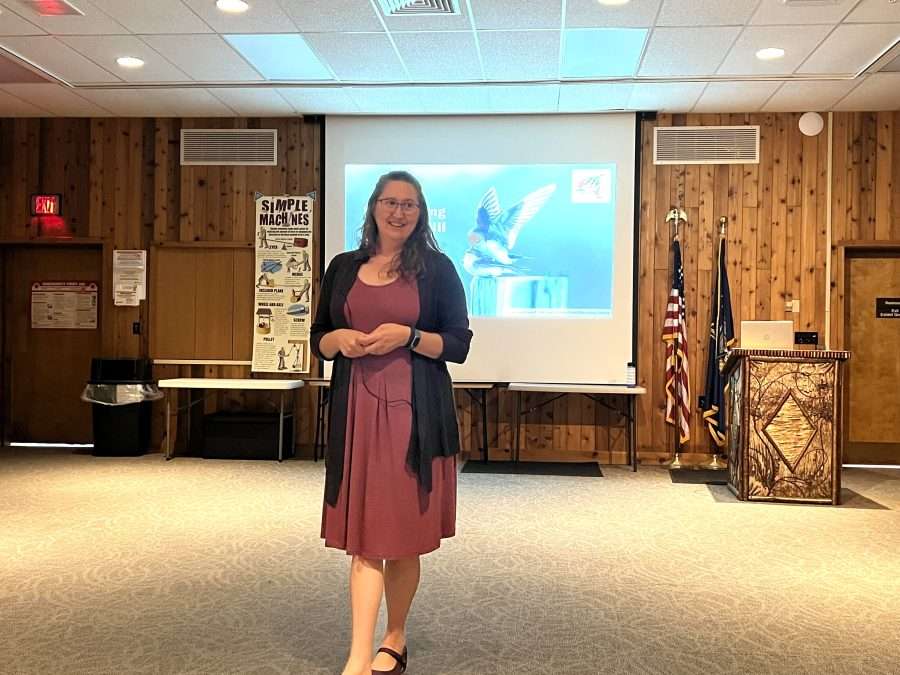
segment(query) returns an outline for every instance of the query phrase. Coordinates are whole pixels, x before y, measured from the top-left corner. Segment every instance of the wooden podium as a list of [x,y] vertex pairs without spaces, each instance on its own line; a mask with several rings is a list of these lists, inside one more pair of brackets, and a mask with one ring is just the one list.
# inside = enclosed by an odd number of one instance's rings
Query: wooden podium
[[726,416],[729,424],[727,446],[729,486],[739,499],[744,500],[838,504],[840,496],[841,452],[841,394],[843,362],[850,356],[848,351],[796,351],[744,349],[737,348],[731,352],[724,365]]

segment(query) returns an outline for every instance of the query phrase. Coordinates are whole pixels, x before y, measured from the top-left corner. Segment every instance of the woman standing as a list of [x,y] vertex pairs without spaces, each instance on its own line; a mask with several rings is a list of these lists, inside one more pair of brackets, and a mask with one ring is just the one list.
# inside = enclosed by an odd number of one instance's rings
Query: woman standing
[[[459,442],[452,386],[445,362],[464,362],[471,342],[464,290],[452,262],[439,250],[428,222],[428,210],[420,184],[410,173],[397,171],[382,175],[369,199],[359,249],[336,256],[326,271],[311,336],[311,349],[320,358],[333,360],[322,535],[326,546],[345,550],[352,557],[350,571],[352,642],[343,674],[404,673],[407,664],[406,621],[420,579],[420,555],[438,549],[441,539],[455,535],[456,464]],[[383,594],[387,607],[387,630],[372,661],[374,631]]]

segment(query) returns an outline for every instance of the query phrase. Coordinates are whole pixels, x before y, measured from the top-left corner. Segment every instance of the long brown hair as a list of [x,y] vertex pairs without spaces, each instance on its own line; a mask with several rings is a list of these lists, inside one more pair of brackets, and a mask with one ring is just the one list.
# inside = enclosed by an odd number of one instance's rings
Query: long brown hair
[[417,199],[420,205],[418,218],[415,228],[406,241],[391,271],[408,278],[415,278],[425,270],[425,259],[428,252],[440,250],[429,224],[428,207],[419,181],[407,171],[392,171],[380,176],[368,201],[365,217],[362,225],[359,249],[371,256],[376,253],[378,238],[378,228],[373,214],[387,183],[393,181],[401,181],[412,185],[417,193]]

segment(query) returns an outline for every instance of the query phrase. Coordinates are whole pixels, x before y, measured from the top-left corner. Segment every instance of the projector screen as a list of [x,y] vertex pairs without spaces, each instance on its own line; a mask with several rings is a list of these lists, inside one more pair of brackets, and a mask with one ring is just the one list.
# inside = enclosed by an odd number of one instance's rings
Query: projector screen
[[580,383],[625,384],[627,363],[633,360],[635,116],[629,114],[596,115],[445,117],[328,117],[326,121],[325,250],[326,262],[342,251],[357,247],[367,200],[379,176],[393,169],[409,170],[423,185],[431,226],[440,247],[453,261],[465,289],[474,339],[466,364],[449,364],[454,379],[496,382]]

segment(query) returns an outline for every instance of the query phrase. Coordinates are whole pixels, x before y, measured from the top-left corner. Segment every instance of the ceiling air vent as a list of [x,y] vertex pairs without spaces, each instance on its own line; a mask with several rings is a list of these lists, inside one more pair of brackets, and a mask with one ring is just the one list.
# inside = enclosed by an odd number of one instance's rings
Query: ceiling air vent
[[181,165],[248,165],[277,166],[277,129],[183,129],[181,137]]
[[415,16],[446,15],[455,15],[459,13],[457,0],[377,0],[384,15],[389,17],[396,16]]
[[84,13],[67,0],[21,0],[23,4],[42,16],[66,16],[68,15],[83,16]]
[[746,164],[759,163],[759,140],[760,128],[757,124],[744,126],[700,126],[656,127],[654,131],[654,164]]

